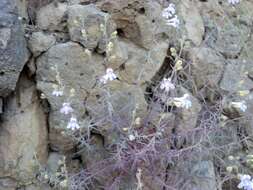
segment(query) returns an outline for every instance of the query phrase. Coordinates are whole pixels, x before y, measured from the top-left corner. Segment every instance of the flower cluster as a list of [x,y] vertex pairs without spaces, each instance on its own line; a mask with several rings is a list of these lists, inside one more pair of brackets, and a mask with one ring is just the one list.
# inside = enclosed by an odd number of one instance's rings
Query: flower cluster
[[112,68],[107,68],[106,70],[106,74],[101,77],[100,80],[101,83],[106,84],[108,80],[111,81],[116,79],[117,77]]
[[239,182],[238,187],[239,189],[248,190],[253,190],[253,179],[252,181],[251,176],[247,175],[241,175],[240,178],[240,184]]
[[[78,123],[78,120],[72,115],[67,125],[67,129],[70,129],[74,131],[75,130],[80,129],[80,127]],[[60,109],[60,113],[66,115],[70,114],[74,112],[74,110],[71,106],[69,102],[65,102],[62,104],[62,108]]]
[[63,96],[63,91],[55,89],[54,89],[52,93],[52,95],[57,97],[62,96]]
[[162,17],[165,18],[166,22],[167,25],[172,26],[176,28],[178,28],[180,23],[180,22],[177,15],[176,14],[175,5],[171,3],[172,4],[168,4],[170,5],[162,11]]
[[234,5],[240,3],[240,0],[228,0],[228,3]]
[[171,82],[171,78],[164,78],[162,82],[161,81],[160,89],[166,91],[164,92],[169,92],[170,90],[174,90],[175,88],[174,84]]
[[75,130],[80,129],[80,127],[76,118],[72,116],[70,119],[70,120],[67,126],[67,129]]
[[173,103],[176,107],[181,108],[189,109],[192,105],[192,102],[191,102],[189,94],[185,94],[181,97],[177,98],[178,97],[174,98],[173,99]]
[[61,109],[60,108],[60,113],[67,115],[70,113],[72,113],[74,111],[72,107],[71,108],[70,103],[65,103],[67,102],[63,103],[63,105]]

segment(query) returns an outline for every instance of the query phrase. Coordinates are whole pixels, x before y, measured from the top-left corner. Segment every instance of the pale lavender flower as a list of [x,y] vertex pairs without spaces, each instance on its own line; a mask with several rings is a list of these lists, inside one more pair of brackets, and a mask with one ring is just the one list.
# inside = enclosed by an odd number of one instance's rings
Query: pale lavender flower
[[240,182],[237,187],[240,189],[247,190],[253,190],[253,182],[251,178],[251,176],[247,175],[241,175],[240,178]]
[[57,97],[62,96],[63,96],[63,91],[59,90],[57,90],[55,89],[52,93],[52,95]]
[[240,3],[240,0],[228,0],[228,3],[234,5]]
[[112,68],[107,68],[106,73],[105,75],[100,78],[100,82],[104,84],[106,84],[108,80],[111,81],[116,79],[117,77]]
[[75,117],[71,117],[69,122],[67,126],[67,129],[75,130],[80,129],[80,127],[76,118]]
[[62,104],[62,108],[60,109],[60,113],[67,115],[70,113],[72,113],[74,111],[70,104],[71,103],[66,103],[66,102]]
[[173,102],[177,108],[178,107],[188,109],[192,106],[192,102],[191,102],[189,94],[184,94],[183,97],[178,98],[174,98],[173,101]]
[[162,82],[161,81],[160,89],[165,90],[165,92],[169,92],[170,90],[174,90],[175,88],[174,84],[171,82],[171,78],[164,78]]

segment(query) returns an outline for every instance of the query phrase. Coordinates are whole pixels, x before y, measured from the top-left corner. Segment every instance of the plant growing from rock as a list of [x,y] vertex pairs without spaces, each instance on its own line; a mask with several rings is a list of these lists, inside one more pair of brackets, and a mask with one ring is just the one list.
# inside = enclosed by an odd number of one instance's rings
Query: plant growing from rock
[[[211,69],[216,71],[224,69],[218,65],[220,56],[214,51],[210,51],[210,47],[201,49],[200,57],[189,59],[189,44],[183,39],[179,45],[170,46],[164,62],[160,70],[153,77],[148,76],[144,83],[141,79],[143,72],[137,73],[138,77],[134,79],[132,83],[124,79],[121,74],[126,65],[117,65],[115,61],[118,44],[116,31],[107,35],[107,16],[99,26],[103,41],[99,41],[97,45],[103,47],[97,51],[104,52],[104,72],[97,76],[96,82],[91,88],[83,103],[85,114],[77,118],[78,112],[75,108],[74,102],[76,89],[71,89],[68,96],[57,68],[52,68],[56,73],[56,83],[53,87],[52,95],[57,98],[63,98],[62,106],[58,111],[67,120],[62,122],[62,133],[64,137],[68,137],[73,141],[77,151],[74,156],[83,161],[83,166],[78,173],[65,173],[63,183],[57,182],[53,184],[57,186],[63,184],[74,190],[91,189],[103,189],[114,190],[123,188],[126,181],[131,181],[132,189],[143,190],[148,187],[152,189],[172,190],[181,189],[197,189],[203,187],[196,185],[196,179],[200,179],[202,186],[210,186],[215,189],[208,180],[217,180],[221,190],[223,185],[231,181],[236,181],[240,188],[248,188],[251,181],[247,175],[240,183],[236,177],[238,173],[252,175],[252,172],[243,168],[244,162],[232,163],[228,165],[222,161],[243,144],[248,144],[249,140],[242,126],[250,120],[245,116],[249,107],[244,97],[251,93],[246,90],[241,90],[231,94],[226,94],[218,88],[218,80],[208,72],[198,73],[199,66],[190,60],[199,60],[203,54],[215,56],[215,63],[208,63]],[[178,29],[180,23],[176,13],[175,5],[171,4],[161,12],[166,24]],[[143,106],[127,89],[131,86],[137,85],[141,86],[150,81],[146,86],[145,95],[147,106]],[[82,24],[81,29],[77,34],[73,32],[72,38],[85,44],[88,39],[88,32]],[[150,60],[151,54],[157,50],[152,48],[147,54],[146,64],[150,66],[154,61]],[[89,57],[89,64],[92,64],[92,54],[96,46],[91,50],[85,48],[84,52]],[[100,150],[95,149],[97,139],[101,140]],[[94,156],[92,163],[84,154],[90,154]],[[208,176],[202,180],[202,171],[208,171]],[[198,56],[199,49],[195,48],[192,56]],[[76,20],[71,20],[73,26],[81,24]],[[121,91],[117,91],[116,85],[122,86]],[[83,40],[75,39],[80,33]],[[233,5],[240,1],[228,1]],[[245,163],[251,163],[250,156]],[[120,59],[128,59],[122,55]],[[102,156],[102,149],[106,152]],[[204,74],[203,78],[197,76]],[[189,162],[193,167],[189,168]]]

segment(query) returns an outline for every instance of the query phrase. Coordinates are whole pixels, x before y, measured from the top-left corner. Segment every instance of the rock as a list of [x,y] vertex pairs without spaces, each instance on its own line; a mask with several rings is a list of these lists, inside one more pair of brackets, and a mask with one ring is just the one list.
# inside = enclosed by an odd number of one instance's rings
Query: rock
[[[33,25],[34,23],[35,25],[36,16],[39,9],[44,6],[48,4],[54,0],[26,0],[27,6],[27,10],[29,18]],[[21,1],[22,3],[22,0]]]
[[0,181],[0,190],[16,190],[16,189],[18,185],[16,181],[8,177],[4,178],[1,178]]
[[16,0],[18,10],[19,14],[20,17],[25,19],[28,20],[28,14],[27,10],[28,6],[28,1],[18,0]]
[[67,4],[65,3],[54,3],[54,2],[40,8],[37,13],[36,18],[36,23],[39,28],[43,30],[54,31],[63,31],[66,26],[66,17],[65,19],[67,8]]
[[205,47],[200,47],[202,48],[194,48],[190,51],[189,56],[192,63],[192,74],[195,80],[196,85],[199,89],[206,85],[210,85],[210,86],[214,87],[218,86],[218,84],[222,76],[224,69],[224,63],[225,61],[223,57],[221,56],[215,51],[209,48]]
[[26,65],[27,67],[27,73],[28,77],[32,77],[34,74],[35,76],[36,70],[35,57],[31,57],[33,58],[30,58]]
[[[119,141],[120,136],[120,131],[122,132],[123,128],[129,128],[132,122],[133,118],[144,117],[147,110],[147,103],[145,99],[143,90],[139,86],[135,85],[129,85],[125,83],[118,81],[112,81],[107,84],[107,93],[105,90],[98,88],[92,90],[86,101],[86,107],[89,114],[95,122],[103,124],[98,126],[97,130],[104,138],[104,142],[105,146],[111,146]],[[111,115],[117,117],[117,122],[112,123],[113,118],[108,117]]]
[[185,23],[185,25],[184,26],[187,32],[187,38],[191,40],[196,46],[199,46],[201,43],[205,32],[204,25],[202,18],[196,5],[196,2],[193,2],[188,0],[183,3],[182,2],[180,9],[181,16],[182,16]]
[[242,24],[238,26],[234,25],[231,25],[230,22],[228,23],[226,23],[218,28],[218,38],[214,46],[215,48],[216,49],[226,57],[233,58],[234,58],[240,54],[240,52],[243,48],[244,44],[247,40],[250,35],[250,29],[246,26],[242,25]]
[[64,161],[64,155],[54,152],[51,152],[49,155],[47,163],[47,168],[50,173],[54,175],[57,171],[59,168],[60,163]]
[[226,65],[224,74],[222,79],[220,83],[220,87],[224,90],[228,91],[229,92],[235,92],[249,90],[253,88],[253,80],[252,82],[253,74],[253,70],[252,66],[253,62],[251,61],[244,60],[240,60],[236,59],[237,60],[227,60],[227,65]]
[[[91,142],[90,147],[89,149],[85,148],[80,152],[82,152],[81,155],[82,161],[86,168],[96,167],[95,165],[99,164],[106,159],[109,158],[109,152],[104,148],[103,141],[102,137],[101,137],[97,135],[93,135],[92,137],[91,135]],[[108,180],[108,177],[110,178],[112,177],[111,175],[113,174],[109,174],[108,176],[103,176],[103,178]],[[105,182],[104,180],[102,184],[106,184],[106,180]],[[100,182],[103,179],[99,179]]]
[[49,185],[45,184],[33,184],[31,185],[27,186],[26,185],[25,190],[52,190],[52,189]]
[[4,113],[3,112],[3,100],[4,99],[0,98],[0,114]]
[[152,20],[148,20],[150,19],[146,16],[144,15],[138,15],[135,17],[135,21],[138,27],[140,35],[140,40],[139,38],[140,44],[141,46],[147,49],[150,49],[154,43],[154,39],[155,33],[156,28],[152,22]]
[[93,2],[93,4],[97,2],[98,1],[102,1],[100,0],[70,0],[68,1],[69,5],[82,4],[86,5],[87,4],[92,4]]
[[196,180],[192,181],[192,182],[187,189],[188,190],[217,190],[216,180],[215,173],[214,165],[212,161],[207,160],[205,161],[200,161],[196,163],[191,166],[189,166],[192,174],[191,176],[196,176]]
[[[251,13],[249,11],[253,4],[247,1],[245,2],[240,2],[236,8],[232,6],[228,3],[224,3],[220,4],[215,1],[211,1],[206,3],[202,3],[203,5],[199,9],[205,24],[205,36],[204,40],[208,46],[217,51],[227,58],[233,59],[239,56],[244,49],[245,44],[250,36],[250,28],[247,23],[252,22],[250,18]],[[222,18],[225,13],[227,19],[225,20]],[[224,12],[218,11],[222,9]]]
[[[4,113],[2,115],[2,121],[0,124],[0,178],[3,177],[8,176],[20,183],[19,185],[29,183],[35,178],[36,166],[37,161],[42,164],[46,162],[47,156],[47,118],[43,111],[38,98],[35,84],[22,75],[17,89],[14,95],[6,98],[6,104]],[[36,154],[37,160],[34,159]]]
[[124,49],[128,49],[128,53],[129,59],[124,63],[124,67],[120,71],[119,75],[120,79],[130,84],[138,84],[136,83],[142,84],[149,81],[154,77],[161,67],[162,66],[166,56],[167,56],[168,45],[166,42],[162,42],[158,44],[154,44],[154,45],[150,51],[145,50],[140,48],[131,42],[127,41],[122,41],[122,44]]
[[161,12],[162,9],[160,4],[158,2],[147,0],[148,1],[138,0],[140,1],[134,0],[125,1],[123,0],[111,0],[107,1],[102,1],[98,3],[98,7],[102,10],[107,12],[111,14],[113,19],[117,25],[117,28],[121,36],[130,40],[136,44],[141,46],[147,49],[151,49],[151,48],[155,42],[159,42],[161,38],[157,37],[164,32],[160,30]]
[[24,37],[24,32],[22,28],[21,22],[18,18],[18,14],[16,7],[15,1],[11,0],[12,1],[6,0],[2,0],[0,7],[0,24],[1,22],[0,31],[0,96],[5,97],[9,95],[15,88],[18,80],[19,75],[23,68],[28,58],[28,52],[26,47],[26,43]]
[[[49,119],[50,134],[49,135],[51,148],[58,151],[69,150],[73,148],[73,142],[68,138],[63,136],[60,132],[67,130],[67,125],[71,116],[62,114],[60,112],[63,102],[69,102],[75,111],[74,114],[81,123],[86,111],[83,104],[88,92],[92,89],[95,84],[98,77],[104,74],[103,59],[104,58],[96,54],[89,55],[79,44],[72,42],[58,44],[50,48],[46,53],[39,57],[36,63],[37,67],[36,77],[37,81],[37,88],[44,94],[50,105],[51,109]],[[58,97],[52,94],[56,90],[63,91],[63,96]]]
[[178,115],[179,117],[178,124],[176,128],[176,131],[182,134],[188,131],[192,131],[193,129],[197,127],[197,122],[201,109],[201,105],[197,99],[188,91],[184,89],[181,89],[180,96],[178,97],[182,97],[185,94],[189,94],[190,96],[189,100],[191,101],[192,105],[189,109],[185,109],[183,108]]
[[94,49],[98,46],[100,51],[104,52],[105,50],[111,34],[116,30],[115,25],[111,19],[109,14],[103,12],[98,9],[93,5],[81,6],[83,5],[74,5],[68,7],[68,26],[70,37],[72,41],[81,43],[84,46],[89,49]]
[[245,26],[245,25],[249,28],[250,28],[252,21],[253,14],[252,11],[250,11],[253,7],[253,3],[249,1],[241,1],[239,5],[239,6],[236,7],[236,9],[227,9],[227,10],[229,17],[234,18],[236,18],[236,21],[238,25],[238,28],[236,28],[244,31],[239,31],[242,33],[240,37],[241,37],[240,41],[240,45],[244,46],[242,47],[240,52],[238,55],[240,59],[252,59],[253,57],[252,50],[253,52],[252,40],[252,36],[249,32]]
[[108,67],[115,69],[113,70],[117,69],[128,60],[128,50],[124,47],[122,43],[118,41],[117,37],[116,39],[111,39],[112,47],[111,49],[107,49],[106,53],[107,59],[107,63],[106,63]]
[[55,44],[56,40],[54,36],[50,34],[48,34],[41,32],[34,32],[28,42],[28,46],[29,48],[32,52],[34,56],[37,56],[46,51],[52,46]]

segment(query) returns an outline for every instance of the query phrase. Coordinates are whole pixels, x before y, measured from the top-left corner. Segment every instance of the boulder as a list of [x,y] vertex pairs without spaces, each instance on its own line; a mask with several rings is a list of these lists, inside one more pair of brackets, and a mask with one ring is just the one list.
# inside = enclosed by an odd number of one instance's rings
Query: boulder
[[253,80],[252,82],[253,74],[253,70],[252,66],[253,62],[252,61],[244,60],[240,60],[236,59],[234,60],[228,60],[226,61],[227,63],[222,79],[220,83],[220,87],[224,90],[230,92],[235,92],[249,90],[253,88]]
[[191,62],[192,62],[191,67],[192,65],[192,73],[193,77],[195,80],[196,85],[199,89],[206,85],[212,86],[213,87],[218,86],[218,84],[222,76],[224,69],[225,63],[225,59],[218,53],[210,48],[206,47],[201,47],[199,48],[192,48],[189,53],[189,57]]
[[38,27],[39,28],[43,30],[54,31],[64,31],[64,30],[66,26],[66,18],[67,4],[65,3],[56,3],[52,2],[52,3],[46,5],[40,8],[37,12],[36,19],[36,23]]
[[190,1],[191,0],[187,0],[182,3],[179,10],[180,10],[180,13],[184,21],[184,26],[187,33],[187,39],[191,40],[196,46],[199,46],[201,43],[203,39],[205,31],[204,26],[203,20],[201,16],[197,6],[196,7],[196,2]]
[[191,184],[187,187],[187,190],[215,190],[219,189],[217,187],[215,174],[215,170],[213,162],[209,160],[203,160],[205,161],[200,161],[188,167],[191,171],[193,177],[194,175],[196,178],[196,180],[193,180]]
[[2,0],[0,7],[0,24],[1,22],[0,31],[0,97],[5,97],[9,95],[15,88],[20,74],[27,60],[29,55],[26,47],[26,43],[24,37],[24,33],[23,28],[21,22],[18,18],[18,11],[15,7],[17,2],[13,0]]
[[[250,36],[251,31],[250,31],[251,15],[252,14],[250,10],[252,6],[252,2],[246,1],[242,1],[235,7],[228,3],[229,2],[220,4],[216,1],[209,1],[204,3],[199,2],[197,3],[202,5],[198,8],[201,14],[204,21],[205,33],[204,40],[208,46],[220,53],[227,58],[233,59],[241,55],[241,51],[247,51],[248,48],[244,48],[247,41]],[[227,20],[222,18],[225,13]],[[221,8],[225,12],[220,12]]]
[[3,112],[3,100],[4,99],[0,98],[0,114],[4,113]]
[[[129,128],[135,118],[139,117],[143,118],[147,111],[147,103],[144,96],[144,92],[139,86],[135,85],[131,85],[118,81],[112,81],[106,84],[106,89],[95,88],[91,92],[86,101],[86,107],[89,114],[92,118],[93,122],[98,123],[97,130],[104,138],[104,142],[105,146],[111,146],[119,142],[120,138],[120,133],[125,130],[122,128]],[[116,120],[113,122],[114,119],[118,119]]]
[[31,36],[28,42],[28,46],[31,51],[35,57],[46,51],[52,46],[55,44],[56,40],[54,36],[50,34],[48,34],[41,32],[34,32]]
[[122,80],[130,84],[143,84],[146,82],[150,82],[151,80],[157,73],[162,66],[167,55],[168,45],[166,42],[163,42],[156,44],[155,43],[150,51],[140,48],[130,41],[125,40],[121,42],[124,49],[128,49],[128,53],[129,59],[125,62],[122,70],[120,70],[119,76],[121,80]]
[[115,69],[119,69],[120,66],[125,63],[128,59],[128,49],[126,49],[122,43],[115,37],[116,38],[111,40],[112,47],[109,50],[107,47],[106,54],[106,58],[107,60],[106,65],[111,68]]
[[102,1],[97,3],[100,9],[107,12],[111,14],[112,18],[115,22],[117,24],[117,28],[121,36],[130,40],[136,44],[147,49],[152,49],[154,43],[159,43],[161,39],[161,35],[164,31],[161,30],[160,26],[162,22],[161,13],[162,9],[161,5],[157,2],[149,0],[145,1],[141,0],[131,0],[127,1],[121,0],[110,0],[108,1]]
[[[68,102],[74,110],[73,114],[77,117],[81,126],[82,119],[85,115],[85,108],[83,104],[86,98],[88,93],[96,83],[98,77],[104,75],[103,58],[97,54],[88,54],[83,47],[76,43],[72,42],[58,44],[52,47],[44,54],[38,58],[36,63],[37,69],[36,75],[37,77],[37,87],[45,96],[49,103],[50,107],[49,123],[50,131],[49,137],[50,139],[51,149],[59,151],[68,150],[73,148],[73,143],[69,138],[62,136],[62,131],[65,131],[71,115],[65,115],[59,112],[64,102]],[[55,91],[62,91],[63,95],[61,96],[56,96],[52,93]]]
[[111,34],[117,29],[114,23],[111,19],[109,14],[103,12],[97,9],[95,5],[85,5],[87,6],[79,5],[73,5],[68,7],[68,28],[71,40],[75,42],[79,42],[81,44],[85,47],[94,50],[97,46],[100,51],[104,52],[108,43],[109,43]]
[[14,180],[8,177],[4,178],[1,178],[0,181],[0,190],[16,190],[16,189],[18,185],[17,181]]
[[[47,160],[47,122],[47,118],[40,104],[37,94],[36,86],[33,82],[29,81],[26,77],[22,76],[18,84],[18,87],[14,94],[6,99],[5,111],[2,115],[2,120],[0,124],[0,178],[4,177],[8,177],[20,184],[30,183],[34,179],[37,167],[36,163],[39,162],[42,164]],[[37,159],[35,161],[35,154]]]

